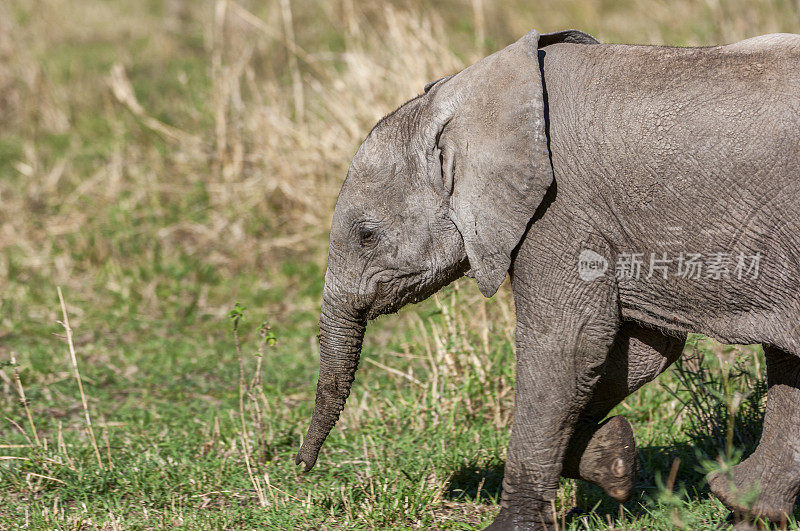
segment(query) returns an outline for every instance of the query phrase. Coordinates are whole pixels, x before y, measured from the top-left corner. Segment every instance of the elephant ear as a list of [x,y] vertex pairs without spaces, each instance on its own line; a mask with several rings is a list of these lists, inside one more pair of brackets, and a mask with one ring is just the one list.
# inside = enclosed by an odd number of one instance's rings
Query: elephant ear
[[569,29],[556,32],[544,34],[540,35],[539,42],[539,47],[542,48],[554,44],[562,43],[583,44],[593,45],[601,43],[596,38],[591,35],[576,29]]
[[538,56],[539,33],[532,31],[518,41],[430,88],[438,130],[437,148],[441,150],[442,188],[450,199],[450,217],[462,235],[473,276],[484,296],[490,297],[497,291],[511,265],[511,256],[553,180],[553,174],[545,128],[544,92]]

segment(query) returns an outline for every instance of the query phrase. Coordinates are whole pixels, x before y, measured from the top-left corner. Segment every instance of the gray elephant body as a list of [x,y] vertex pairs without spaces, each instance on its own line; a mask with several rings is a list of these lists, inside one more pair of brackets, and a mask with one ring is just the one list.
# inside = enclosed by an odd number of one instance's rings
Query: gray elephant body
[[[616,499],[626,499],[635,477],[635,451],[629,425],[619,418],[599,423],[615,405],[678,358],[687,332],[700,332],[730,343],[762,343],[766,351],[769,389],[762,441],[754,454],[734,469],[733,483],[740,490],[758,484],[762,491],[754,506],[740,505],[725,477],[711,476],[711,489],[732,511],[779,520],[791,512],[800,488],[800,133],[800,36],[772,35],[713,48],[670,48],[600,44],[578,31],[539,36],[536,32],[454,76],[440,80],[378,124],[356,154],[335,210],[320,327],[321,361],[314,418],[297,460],[310,468],[343,406],[354,377],[366,320],[425,297],[465,273],[474,277],[484,295],[492,295],[509,271],[517,312],[517,382],[515,416],[503,485],[502,507],[493,528],[547,528],[560,474],[600,483]],[[579,264],[587,257],[610,268],[582,276]]]
[[[618,281],[621,316],[672,333],[703,332],[729,343],[765,343],[800,352],[797,318],[800,314],[799,286],[800,275],[800,36],[774,35],[714,48],[666,48],[642,46],[557,44],[544,49],[545,84],[549,101],[551,154],[559,194],[551,217],[568,216],[572,222],[563,225],[557,218],[551,224],[552,235],[527,237],[521,248],[546,242],[562,252],[593,249],[613,263],[619,253],[642,253],[646,262],[650,253],[675,259],[682,253],[728,253],[731,274],[738,256],[762,253],[758,282],[740,282],[737,278],[708,280],[702,270],[700,282],[678,281],[674,275]],[[545,230],[545,219],[530,230],[538,235]]]
[[[632,321],[683,338],[686,332],[701,332],[729,343],[764,343],[769,357],[780,358],[791,375],[788,387],[771,389],[771,393],[789,394],[794,405],[765,420],[765,433],[773,434],[777,423],[787,423],[771,445],[757,452],[738,481],[743,488],[758,482],[781,493],[764,492],[758,514],[779,519],[782,512],[790,512],[800,484],[800,433],[782,431],[791,426],[800,430],[800,399],[797,358],[784,358],[774,351],[800,354],[800,108],[800,36],[769,36],[729,46],[696,50],[631,46],[558,44],[544,49],[543,72],[548,99],[550,148],[557,191],[551,203],[522,240],[513,265],[512,280],[518,319],[518,384],[531,386],[518,397],[515,420],[530,418],[531,430],[515,425],[513,438],[520,441],[519,462],[533,461],[528,449],[548,445],[548,438],[577,411],[595,408],[613,382],[595,384],[604,366],[606,345],[613,341],[621,321]],[[580,253],[588,249],[605,258],[613,269],[623,255],[644,259],[640,273],[583,282],[575,278]],[[677,261],[693,253],[729,259],[728,271],[699,272],[699,278],[676,277]],[[550,412],[554,383],[539,376],[543,374],[566,376],[555,387],[566,391],[558,400],[571,402],[559,415]],[[758,278],[735,271],[739,257],[760,256]],[[648,359],[630,375],[643,375],[633,389],[664,369]],[[649,271],[650,258],[672,260],[667,277]],[[520,477],[545,476],[557,479],[558,455],[549,460],[554,470],[538,474],[522,469]],[[743,509],[726,496],[721,478],[716,479],[717,493],[732,509]],[[509,458],[507,481],[514,492],[514,459]],[[527,502],[513,503],[513,494],[505,504],[510,513]],[[772,452],[783,460],[764,463],[763,453]],[[554,496],[557,482],[551,478],[548,496]]]

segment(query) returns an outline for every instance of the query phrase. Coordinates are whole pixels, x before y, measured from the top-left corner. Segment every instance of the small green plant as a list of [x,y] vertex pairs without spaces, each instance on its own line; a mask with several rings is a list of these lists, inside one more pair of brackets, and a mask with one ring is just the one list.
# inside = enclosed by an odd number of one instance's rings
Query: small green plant
[[238,328],[240,323],[244,320],[246,307],[242,306],[239,302],[235,302],[234,306],[227,315],[233,322],[233,326],[234,332],[238,332]]

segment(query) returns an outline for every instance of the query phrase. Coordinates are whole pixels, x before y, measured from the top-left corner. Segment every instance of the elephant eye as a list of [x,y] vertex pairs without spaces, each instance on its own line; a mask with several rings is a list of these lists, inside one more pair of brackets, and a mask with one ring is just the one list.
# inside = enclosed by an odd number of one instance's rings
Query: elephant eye
[[358,228],[357,234],[360,246],[363,247],[369,247],[373,246],[376,242],[377,238],[377,228],[368,226],[362,225]]

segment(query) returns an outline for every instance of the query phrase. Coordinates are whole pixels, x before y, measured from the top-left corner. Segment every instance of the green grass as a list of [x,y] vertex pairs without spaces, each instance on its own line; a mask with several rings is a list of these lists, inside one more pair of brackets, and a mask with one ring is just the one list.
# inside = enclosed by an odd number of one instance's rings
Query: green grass
[[[231,323],[227,318],[183,328],[131,322],[126,329],[99,333],[75,327],[79,361],[101,458],[99,465],[85,430],[81,403],[59,324],[4,339],[4,356],[14,353],[20,365],[1,369],[8,379],[18,369],[42,447],[3,450],[4,455],[25,458],[2,462],[0,526],[10,528],[27,521],[31,527],[172,527],[281,528],[346,527],[476,529],[490,522],[498,507],[511,401],[513,354],[502,330],[489,325],[490,351],[481,353],[480,330],[470,334],[465,323],[486,308],[488,320],[502,322],[502,300],[483,303],[468,285],[456,292],[378,322],[374,340],[368,341],[357,382],[340,424],[328,439],[315,470],[301,476],[292,462],[312,410],[316,365],[311,344],[314,328],[313,315],[296,315],[293,322],[271,321],[277,342],[264,348],[263,385],[252,389],[257,401],[245,398],[245,432],[241,423],[238,388],[239,370]],[[588,515],[570,514],[569,529],[582,529],[584,518],[592,528],[617,527],[672,529],[678,521],[690,529],[721,524],[727,512],[709,496],[703,481],[703,460],[716,456],[715,442],[686,437],[686,417],[664,387],[683,393],[673,374],[645,388],[617,409],[634,423],[644,467],[635,498],[621,509],[594,487],[564,480],[557,511],[579,508]],[[21,426],[24,434],[7,423],[0,444],[30,444],[33,438],[23,407],[8,384],[2,412]],[[253,377],[258,344],[258,317],[246,310],[240,333],[247,380]],[[246,466],[243,434],[251,447],[248,456],[265,498],[262,506]],[[675,458],[681,459],[674,496],[670,496],[663,485]],[[263,446],[258,444],[255,404],[263,416]],[[480,368],[490,368],[486,377],[501,384],[480,385]],[[438,356],[450,356],[460,364],[449,371]],[[713,346],[699,346],[713,368]],[[469,361],[468,344],[476,347],[480,361]],[[409,378],[385,370],[367,360],[390,366]],[[425,342],[433,348],[432,361],[426,359]],[[441,372],[437,379],[432,370],[434,362]]]
[[[520,0],[484,4],[484,17],[476,17],[475,3],[453,0],[437,3],[396,0],[387,6],[290,1],[298,51],[298,72],[292,70],[280,2],[229,2],[223,20],[216,2],[122,1],[59,0],[38,5],[12,0],[0,7],[0,528],[418,528],[479,529],[496,515],[513,402],[513,306],[507,288],[486,302],[467,279],[430,300],[371,324],[349,404],[310,475],[300,475],[292,462],[311,416],[317,371],[316,329],[331,211],[349,159],[376,119],[421,90],[426,82],[452,72],[534,27],[545,31],[578,26],[609,42],[710,44],[772,31],[800,31],[800,15],[794,2],[733,0],[723,3],[570,0],[539,5]],[[706,360],[707,373],[669,372],[628,399],[616,410],[634,423],[644,469],[634,498],[621,509],[594,487],[564,479],[556,508],[570,529],[710,527],[723,523],[727,512],[710,497],[702,478],[724,446],[728,399],[763,378],[759,350],[745,350],[738,369],[723,346],[696,337],[690,347]],[[262,378],[248,387],[240,408],[239,360],[228,313],[237,301],[247,308],[239,333],[247,381],[254,379],[261,323],[267,319],[278,342],[264,347]],[[101,462],[91,443],[62,325],[56,286],[63,288]],[[758,394],[738,412],[736,445],[752,450],[752,420],[763,404]],[[39,441],[38,446],[18,391],[18,373]],[[292,83],[298,73],[305,100],[299,114]],[[708,397],[710,416],[701,416],[691,397]],[[671,492],[665,485],[676,457],[681,464]],[[118,95],[127,91],[135,97],[136,105]],[[117,63],[125,77],[110,76]]]

